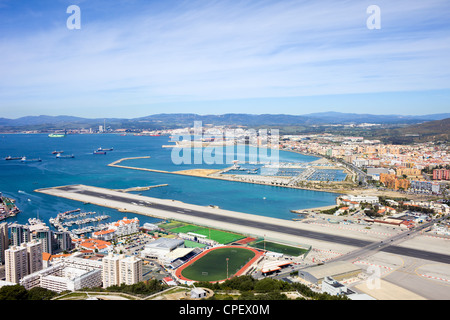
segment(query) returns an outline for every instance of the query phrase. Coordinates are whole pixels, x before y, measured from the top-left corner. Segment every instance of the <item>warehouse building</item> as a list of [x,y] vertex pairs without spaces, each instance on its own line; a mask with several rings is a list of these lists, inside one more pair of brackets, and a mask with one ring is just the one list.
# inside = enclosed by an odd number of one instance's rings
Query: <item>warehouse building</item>
[[331,277],[337,281],[351,278],[356,277],[362,272],[361,268],[349,262],[341,261],[334,262],[315,266],[299,270],[298,276],[306,281],[315,284],[321,284],[324,278]]

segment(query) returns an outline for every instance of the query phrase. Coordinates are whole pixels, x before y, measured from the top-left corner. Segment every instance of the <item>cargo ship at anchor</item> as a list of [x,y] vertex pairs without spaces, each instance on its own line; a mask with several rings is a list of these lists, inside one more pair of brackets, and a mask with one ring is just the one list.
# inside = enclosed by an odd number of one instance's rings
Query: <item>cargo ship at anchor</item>
[[4,159],[6,160],[20,160],[24,157],[13,157],[9,156]]
[[35,159],[27,159],[26,157],[22,157],[21,160],[21,162],[41,162],[43,161],[39,158]]
[[100,147],[100,148],[97,149],[97,151],[113,151],[113,148],[110,148],[104,149]]
[[56,158],[74,158],[74,157],[73,153],[72,155],[61,155],[59,152],[56,156]]

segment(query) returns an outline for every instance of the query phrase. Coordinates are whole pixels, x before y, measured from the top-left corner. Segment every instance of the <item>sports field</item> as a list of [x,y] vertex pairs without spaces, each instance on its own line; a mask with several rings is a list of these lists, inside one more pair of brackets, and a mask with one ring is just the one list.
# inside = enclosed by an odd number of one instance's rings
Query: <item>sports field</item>
[[255,243],[250,243],[249,246],[260,249],[264,249],[264,250],[278,253],[285,254],[291,256],[299,256],[307,252],[308,250],[303,248],[286,245],[262,240],[263,241],[253,242]]
[[238,234],[233,233],[214,229],[198,226],[189,224],[184,225],[180,226],[170,229],[170,232],[175,233],[188,233],[190,232],[206,236],[209,239],[216,241],[221,244],[227,244],[235,241],[241,239],[245,238],[245,236]]
[[[209,250],[203,254],[197,259],[192,262],[185,267],[177,271],[177,276],[182,279],[197,281],[221,281],[231,277],[237,274],[246,267],[247,264],[252,263],[253,259],[259,257],[259,252],[253,249],[228,246],[226,247],[220,247]],[[228,275],[227,272],[227,263],[228,265]]]

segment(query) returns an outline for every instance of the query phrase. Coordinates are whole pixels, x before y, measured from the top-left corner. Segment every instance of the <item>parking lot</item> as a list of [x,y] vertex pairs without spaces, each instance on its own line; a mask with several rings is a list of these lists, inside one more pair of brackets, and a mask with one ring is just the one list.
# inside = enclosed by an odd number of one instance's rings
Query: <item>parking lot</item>
[[140,251],[143,250],[145,245],[153,241],[153,238],[149,235],[145,233],[136,234],[125,236],[118,239],[118,243],[116,246],[116,252],[128,255],[139,255]]

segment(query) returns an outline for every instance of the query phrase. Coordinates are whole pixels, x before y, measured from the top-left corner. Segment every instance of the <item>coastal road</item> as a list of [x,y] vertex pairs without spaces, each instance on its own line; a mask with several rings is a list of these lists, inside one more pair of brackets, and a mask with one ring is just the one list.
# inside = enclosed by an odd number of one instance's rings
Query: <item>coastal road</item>
[[[86,196],[92,199],[101,199],[108,200],[127,205],[158,210],[158,211],[176,213],[185,217],[184,221],[189,221],[192,217],[204,219],[214,222],[220,221],[222,223],[261,230],[262,235],[265,231],[269,231],[328,242],[332,245],[333,243],[355,247],[365,250],[369,250],[377,249],[381,251],[444,263],[450,264],[450,255],[415,249],[406,248],[393,245],[379,247],[379,243],[365,240],[291,227],[266,221],[275,221],[268,218],[245,214],[235,215],[230,215],[220,214],[221,209],[213,213],[204,209],[200,206],[188,205],[181,202],[176,202],[169,204],[161,200],[148,197],[124,194],[107,189],[76,185],[52,188],[35,190],[44,193],[48,193],[56,196],[65,197],[80,201],[69,195],[65,195],[66,192],[72,195],[79,195]],[[155,216],[159,218],[165,218],[155,213]]]

